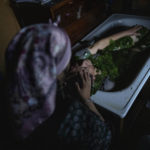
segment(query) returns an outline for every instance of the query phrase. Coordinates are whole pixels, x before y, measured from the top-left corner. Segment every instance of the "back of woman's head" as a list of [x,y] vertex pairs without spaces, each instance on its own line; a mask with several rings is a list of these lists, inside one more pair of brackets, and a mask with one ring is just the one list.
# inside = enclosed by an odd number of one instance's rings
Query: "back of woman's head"
[[37,127],[44,121],[54,113],[55,105],[56,83],[56,78],[65,68],[69,62],[71,57],[71,50],[70,41],[68,35],[61,29],[51,24],[38,24],[36,25],[32,25],[28,27],[23,28],[13,39],[9,45],[6,54],[6,71],[8,83],[7,90],[8,100],[10,105],[10,109],[12,116],[14,132],[20,137],[26,137]]

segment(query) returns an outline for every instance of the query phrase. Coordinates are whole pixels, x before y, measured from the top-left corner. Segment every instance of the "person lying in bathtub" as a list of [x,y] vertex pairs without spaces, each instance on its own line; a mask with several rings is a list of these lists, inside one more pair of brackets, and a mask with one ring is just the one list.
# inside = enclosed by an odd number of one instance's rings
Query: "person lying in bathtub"
[[[7,129],[9,136],[11,142],[5,146],[11,146],[11,149],[19,150],[40,149],[51,149],[59,150],[57,149],[80,150],[108,150],[112,141],[112,134],[110,125],[104,119],[93,103],[90,99],[91,85],[91,80],[89,72],[83,69],[77,72],[79,75],[82,82],[82,86],[76,81],[74,92],[76,94],[72,95],[69,88],[62,83],[61,76],[70,61],[71,53],[70,41],[68,35],[62,30],[54,25],[44,24],[36,24],[38,25],[33,25],[23,28],[13,39],[9,45],[6,54],[6,67],[7,83],[6,98],[9,104],[10,126],[11,127]],[[10,129],[11,129],[13,137],[11,138],[11,134]],[[14,145],[16,140],[17,141],[16,145]],[[11,143],[14,139],[14,143]]]
[[[115,34],[109,36],[105,38],[101,39],[92,45],[84,49],[84,48],[76,52],[75,55],[76,56],[78,57],[77,61],[73,59],[70,71],[71,72],[75,73],[77,71],[83,68],[85,68],[90,74],[94,83],[95,80],[97,75],[101,76],[100,75],[105,76],[104,78],[107,76],[106,73],[110,71],[113,74],[108,74],[113,77],[110,77],[114,79],[119,76],[118,68],[117,67],[113,61],[112,55],[109,53],[104,53],[102,54],[107,54],[102,56],[101,53],[104,51],[117,51],[123,49],[128,48],[128,49],[132,47],[139,41],[141,36],[144,36],[138,31],[142,30],[143,27],[141,26],[135,26],[131,28]],[[93,60],[94,62],[96,59],[94,57],[92,60],[90,58],[92,58],[88,56],[93,55],[93,56],[98,53],[100,53],[100,57],[104,59],[102,60],[98,59],[105,64],[105,63],[109,64],[107,66],[103,66],[103,64],[102,64],[96,67],[100,67],[99,68],[94,67],[99,64],[93,64],[92,61]],[[108,91],[112,89],[114,86],[114,82],[111,81],[106,79],[105,81],[106,81],[104,85],[104,90]],[[136,48],[130,50],[138,51],[140,50]],[[146,28],[144,33],[145,35],[148,31]],[[103,70],[101,70],[100,66],[101,68],[102,66]],[[95,93],[96,92],[96,88],[94,92]],[[114,41],[116,41],[115,45],[114,42]],[[105,59],[106,57],[107,59],[107,60]],[[107,70],[104,69],[107,68]],[[105,75],[104,74],[103,71],[104,73],[105,71]],[[97,85],[96,85],[97,87],[99,86]]]

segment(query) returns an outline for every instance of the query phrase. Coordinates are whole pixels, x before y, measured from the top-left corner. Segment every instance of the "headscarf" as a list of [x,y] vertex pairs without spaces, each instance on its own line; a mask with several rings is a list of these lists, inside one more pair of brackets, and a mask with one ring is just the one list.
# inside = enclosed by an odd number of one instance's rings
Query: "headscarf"
[[61,29],[52,24],[37,24],[27,27],[23,28],[14,38],[9,45],[6,54],[6,68],[8,79],[8,98],[13,121],[14,129],[15,132],[19,138],[24,138],[28,136],[33,131],[42,123],[52,115],[55,109],[55,105],[56,85],[57,76],[63,71],[69,62],[71,57],[71,47],[69,38],[67,34]]

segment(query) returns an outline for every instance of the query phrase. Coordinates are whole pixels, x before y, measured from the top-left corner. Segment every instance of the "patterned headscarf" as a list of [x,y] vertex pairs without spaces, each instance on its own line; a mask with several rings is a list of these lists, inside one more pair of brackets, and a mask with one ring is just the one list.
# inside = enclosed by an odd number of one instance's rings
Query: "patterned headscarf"
[[8,98],[10,105],[12,115],[14,122],[13,124],[15,133],[20,137],[25,138],[44,121],[53,114],[55,107],[56,81],[57,76],[63,71],[69,62],[71,57],[71,50],[70,41],[68,35],[61,29],[51,24],[39,24],[33,25],[23,28],[14,38],[9,45],[6,54],[6,69],[8,77]]

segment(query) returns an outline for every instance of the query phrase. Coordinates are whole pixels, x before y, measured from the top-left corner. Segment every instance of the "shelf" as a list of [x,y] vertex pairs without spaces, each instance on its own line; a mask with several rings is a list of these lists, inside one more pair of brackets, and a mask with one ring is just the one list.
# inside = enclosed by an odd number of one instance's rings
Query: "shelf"
[[60,16],[61,18],[60,26],[66,30],[69,35],[71,39],[72,45],[73,45],[89,32],[105,19],[106,19],[106,7],[105,2],[102,1],[100,2],[96,0],[92,1],[92,2],[88,0],[64,0],[50,8],[50,10],[52,17],[53,20],[56,20],[57,16]]

